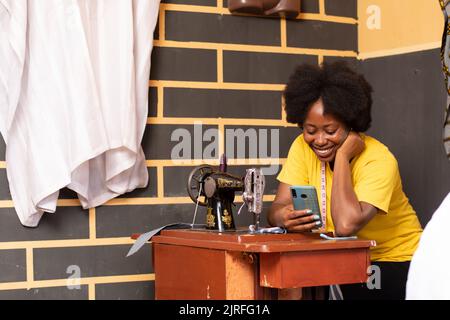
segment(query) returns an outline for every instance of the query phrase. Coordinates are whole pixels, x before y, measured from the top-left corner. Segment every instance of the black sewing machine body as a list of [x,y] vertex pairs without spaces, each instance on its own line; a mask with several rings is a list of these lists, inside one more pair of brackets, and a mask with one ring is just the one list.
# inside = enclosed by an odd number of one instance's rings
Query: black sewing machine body
[[256,231],[259,227],[259,217],[262,210],[262,200],[264,188],[264,178],[261,169],[248,169],[245,177],[239,177],[226,172],[226,160],[225,159],[217,171],[210,166],[204,165],[195,168],[189,175],[187,187],[188,194],[196,205],[193,224],[195,223],[195,217],[198,205],[206,207],[206,228],[212,230],[216,230],[220,232],[236,230],[234,219],[233,211],[235,196],[236,192],[242,192],[244,202],[241,207],[247,205],[248,211],[254,214],[255,223],[252,228]]
[[241,178],[224,172],[213,172],[204,179],[204,193],[207,199],[206,228],[222,231],[227,230],[235,230],[235,225],[232,207],[234,204],[235,192],[243,191],[244,184]]

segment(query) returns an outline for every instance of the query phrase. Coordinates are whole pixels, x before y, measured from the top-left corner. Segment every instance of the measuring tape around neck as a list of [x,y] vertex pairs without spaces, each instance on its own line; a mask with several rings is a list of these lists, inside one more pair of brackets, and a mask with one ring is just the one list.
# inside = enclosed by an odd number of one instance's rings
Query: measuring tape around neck
[[326,220],[327,220],[326,216],[327,210],[326,203],[327,205],[326,194],[326,164],[325,162],[321,162],[321,191],[320,189],[321,197],[321,213],[322,225],[321,229],[326,230]]

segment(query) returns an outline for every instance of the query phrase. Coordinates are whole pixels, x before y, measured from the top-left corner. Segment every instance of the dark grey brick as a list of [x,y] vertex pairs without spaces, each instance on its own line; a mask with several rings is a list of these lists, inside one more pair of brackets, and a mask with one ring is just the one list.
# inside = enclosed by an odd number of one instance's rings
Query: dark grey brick
[[[237,212],[242,203],[238,203],[240,204],[237,204],[236,209],[234,212],[235,223],[237,227],[240,227],[245,228],[252,224],[254,224],[254,214],[248,212],[247,208],[245,205],[240,214],[241,215],[237,215]],[[260,216],[260,227],[264,227],[268,226],[267,219],[267,214],[271,204],[271,202],[263,202],[263,210]]]
[[56,212],[53,214],[46,213],[41,220],[38,228],[28,228],[21,225],[14,208],[0,208],[0,241],[23,241],[46,240],[77,239],[88,238],[89,234],[89,226],[88,211],[84,210],[80,207],[58,207]]
[[248,17],[203,13],[166,11],[166,40],[185,41],[210,42],[243,44],[266,45],[280,45],[281,41],[280,34],[280,24],[278,19],[268,19],[256,17]]
[[443,117],[447,98],[440,58],[440,48],[436,49],[364,60],[361,64],[361,69],[367,80],[372,85],[374,92],[374,104],[372,108],[372,126],[368,133],[387,145],[398,161],[404,189],[423,226],[427,225],[433,214],[450,190],[450,166],[442,145]]
[[[190,173],[197,166],[191,166],[187,167],[164,167],[164,197],[179,197],[188,196],[187,191],[187,183],[188,177]],[[211,166],[215,169],[218,167]]]
[[[193,204],[179,204],[147,205],[115,206],[99,207],[96,212],[97,230],[97,237],[101,238],[118,237],[128,237],[136,233],[142,233],[172,223],[182,222],[187,223],[192,222],[195,205]],[[203,207],[199,211],[199,216],[207,214]],[[178,177],[178,181],[182,180]]]
[[191,81],[217,81],[217,55],[215,50],[178,48],[154,47],[152,54],[151,80],[168,80]]
[[147,187],[143,188],[138,188],[131,192],[130,192],[118,197],[119,198],[133,198],[152,197],[156,197],[157,195],[157,171],[156,167],[149,167],[148,170],[149,177],[149,181]]
[[[320,11],[319,4],[319,0],[300,0],[301,10],[302,13],[319,13]],[[224,7],[228,7],[228,0],[223,0],[223,5]]]
[[[26,250],[22,249],[18,250],[0,250],[0,282],[15,282],[26,281]],[[0,296],[1,299],[1,293]]]
[[231,82],[258,83],[281,84],[286,83],[289,77],[297,65],[304,63],[310,63],[317,64],[317,56],[311,55],[289,54],[265,53],[246,52],[228,51],[224,51],[223,55],[224,61],[224,82]]
[[216,6],[217,4],[217,0],[162,0],[161,3],[183,4],[193,5],[210,6]]
[[319,1],[320,0],[301,0],[301,12],[304,13],[318,13],[320,12]]
[[9,183],[7,177],[6,169],[0,169],[0,200],[10,200],[11,198],[10,190],[9,187]]
[[156,87],[150,87],[149,90],[149,107],[148,116],[151,117],[156,117],[157,115],[158,94]]
[[68,266],[79,266],[82,277],[109,276],[121,275],[144,274],[153,272],[151,264],[151,246],[148,244],[142,248],[139,252],[130,257],[125,257],[131,246],[127,245],[97,246],[58,248],[52,248],[34,249],[34,276],[35,280],[61,279],[68,278],[74,274],[68,270]]
[[[149,180],[149,184],[144,188],[138,188],[131,192],[118,196],[118,198],[126,198],[149,197],[154,197],[157,195],[156,182],[157,177],[156,172],[156,167],[151,167],[153,168],[148,168]],[[77,193],[67,188],[60,189],[59,199],[77,199],[78,197]],[[0,172],[0,182],[1,180],[1,170]],[[0,187],[0,196],[1,194],[1,185]]]
[[[164,170],[164,196],[169,197],[174,197],[187,196],[186,185],[187,180],[190,172],[196,167],[194,166],[190,167],[165,167]],[[258,165],[228,165],[228,172],[232,174],[237,176],[244,177],[246,173],[246,169],[254,167],[263,167]],[[277,189],[278,183],[276,180],[276,175],[266,175],[266,181],[265,194],[275,194]],[[216,166],[212,166],[214,170],[218,170]],[[281,165],[278,169],[281,170]],[[181,179],[182,183],[179,183]]]
[[268,119],[281,119],[281,92],[274,91],[238,90],[193,89],[177,88],[165,88],[164,93],[164,116],[171,117],[217,118],[245,118]]
[[357,25],[355,24],[338,23],[322,21],[304,20],[287,20],[287,43],[289,47],[311,48],[320,49],[343,50],[357,51],[358,46],[357,35]]
[[154,41],[155,40],[159,40],[159,34],[160,30],[159,17],[157,23],[158,24],[156,24],[153,36]]
[[[265,175],[265,187],[264,194],[267,195],[275,195],[278,187],[278,182],[276,179],[276,177],[281,169],[281,165],[280,165],[277,172],[275,174],[271,175]],[[246,169],[252,168],[259,167],[263,168],[265,166],[257,165],[242,165],[238,166],[228,166],[228,172],[234,175],[240,176],[241,177],[245,177],[246,173]]]
[[[225,137],[226,141],[225,148],[227,149],[227,145],[231,146],[234,139],[234,150],[227,150],[226,151],[229,158],[263,158],[276,157],[285,158],[293,141],[300,133],[300,129],[296,127],[283,127],[251,126],[225,126]],[[279,145],[272,145],[272,137],[275,137],[278,129],[279,141],[273,141]],[[241,151],[237,148],[244,143],[245,154],[237,154]],[[249,148],[251,146],[255,146],[257,143],[256,154],[253,154]],[[260,148],[261,145],[266,147],[266,152]],[[257,139],[250,142],[250,139],[256,139]]]
[[60,190],[59,199],[77,199],[78,197],[77,193],[76,192],[72,190],[67,188],[64,188]]
[[358,58],[348,57],[344,57],[328,56],[324,56],[324,62],[331,63],[338,61],[345,61],[349,66],[355,70],[358,70],[361,63],[356,59]]
[[[218,150],[218,141],[203,141],[204,135],[207,129],[218,128],[214,126],[200,125],[194,127],[194,125],[168,125],[152,124],[147,126],[142,143],[147,160],[152,159],[171,159],[171,154],[174,147],[179,146],[186,146],[185,150],[186,154],[177,155],[183,159],[200,158],[203,156],[203,152],[208,150],[206,149],[211,143],[211,148]],[[200,153],[197,155],[194,148],[199,148]],[[212,157],[217,159],[217,154],[213,153]],[[174,141],[171,141],[172,134],[174,134]],[[179,132],[183,138],[176,136]],[[205,152],[205,156],[209,156],[209,152]],[[189,146],[191,147],[189,156]]]
[[104,284],[100,284],[96,285],[96,300],[155,300],[155,281],[148,281],[146,282],[136,282],[122,283]]
[[327,15],[342,16],[346,17],[357,18],[357,0],[325,0],[325,12]]
[[[174,204],[158,205],[136,206],[115,206],[99,208],[97,212],[97,237],[101,238],[118,237],[126,237],[138,233],[142,233],[173,223],[191,223],[194,217],[195,203],[190,204]],[[240,204],[238,203],[233,211],[235,222],[237,227],[241,227],[246,226],[252,223],[253,216],[244,207],[239,217],[237,214]],[[199,206],[196,219],[196,224],[201,224],[205,223],[206,211],[205,207]],[[269,203],[264,203],[264,211],[261,217],[261,221],[266,224],[267,211],[270,205]],[[237,194],[235,200],[240,199]]]
[[2,135],[0,135],[0,161],[5,161],[5,156],[6,146]]
[[66,287],[62,287],[40,288],[28,290],[24,289],[18,290],[0,290],[0,300],[88,300],[88,286],[84,285],[79,289],[75,289],[71,290]]
[[[148,168],[149,178],[149,185],[145,188],[138,188],[131,192],[123,195],[119,196],[119,198],[124,198],[147,197],[155,197],[157,194],[156,183],[157,179],[156,172],[156,168]],[[6,178],[6,169],[0,169],[0,200],[11,200],[11,195],[9,191],[9,187],[8,182]],[[78,197],[76,192],[67,188],[60,189],[59,199],[77,199]]]

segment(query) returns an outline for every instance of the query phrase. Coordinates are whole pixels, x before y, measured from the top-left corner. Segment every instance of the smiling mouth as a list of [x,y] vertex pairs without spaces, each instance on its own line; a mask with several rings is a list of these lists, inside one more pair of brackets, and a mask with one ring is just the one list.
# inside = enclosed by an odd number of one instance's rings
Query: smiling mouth
[[319,157],[325,158],[331,155],[334,148],[332,147],[325,149],[320,149],[314,148],[314,150]]

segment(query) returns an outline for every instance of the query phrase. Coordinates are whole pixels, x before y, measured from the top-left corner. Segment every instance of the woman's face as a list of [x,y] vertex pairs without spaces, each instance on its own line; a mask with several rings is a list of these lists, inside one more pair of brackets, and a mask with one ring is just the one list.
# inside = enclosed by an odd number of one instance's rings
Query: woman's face
[[337,150],[345,140],[348,134],[348,130],[343,123],[333,116],[328,114],[326,115],[323,114],[323,106],[322,99],[319,99],[313,104],[308,113],[304,122],[303,127],[304,140],[316,154],[320,161],[329,162],[334,160],[336,155]]

